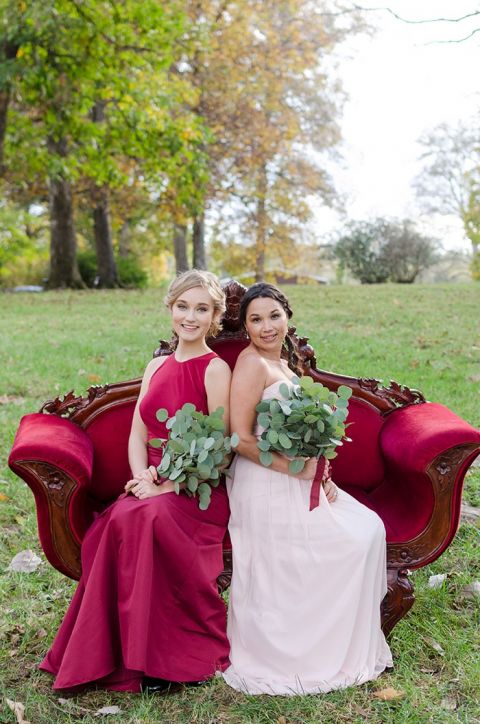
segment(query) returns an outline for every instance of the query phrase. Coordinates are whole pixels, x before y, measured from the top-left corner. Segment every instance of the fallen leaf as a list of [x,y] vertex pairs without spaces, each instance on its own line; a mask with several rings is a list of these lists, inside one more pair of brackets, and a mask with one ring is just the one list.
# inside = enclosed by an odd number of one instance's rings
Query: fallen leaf
[[392,687],[387,687],[387,688],[376,691],[373,694],[374,697],[386,701],[398,699],[402,698],[405,695],[404,692],[397,690]]
[[95,712],[94,716],[96,717],[100,716],[116,714],[121,714],[123,713],[120,707],[116,706],[106,706],[108,707],[103,707]]
[[475,375],[471,375],[468,377],[469,381],[471,381],[475,383],[480,382],[480,375],[478,374],[473,374]]
[[436,574],[438,575],[433,575],[429,577],[428,584],[429,588],[436,589],[437,589],[441,588],[443,583],[446,579],[447,578],[447,574]]
[[97,374],[88,374],[87,376],[87,380],[90,382],[94,383],[99,382],[101,381],[101,377]]
[[277,724],[287,724],[287,718],[282,715],[283,716],[279,716],[277,720]]
[[4,501],[9,500],[9,497],[3,493],[0,493],[0,501]]
[[7,569],[10,571],[30,573],[35,571],[42,562],[41,558],[38,557],[34,551],[27,549],[16,554],[11,561]]
[[462,592],[465,597],[474,599],[480,595],[480,581],[474,581],[473,583],[469,584],[462,588]]
[[445,655],[445,652],[441,645],[434,639],[433,638],[428,636],[424,636],[423,638],[426,643],[440,655],[443,656]]
[[409,365],[412,369],[416,369],[420,364],[419,360],[415,359],[412,359],[409,364]]
[[43,628],[40,628],[35,632],[35,636],[38,638],[45,638],[48,634],[47,630]]
[[24,719],[25,707],[22,702],[16,702],[6,698],[5,700],[7,705],[10,709],[15,715],[17,724],[29,724],[31,723]]

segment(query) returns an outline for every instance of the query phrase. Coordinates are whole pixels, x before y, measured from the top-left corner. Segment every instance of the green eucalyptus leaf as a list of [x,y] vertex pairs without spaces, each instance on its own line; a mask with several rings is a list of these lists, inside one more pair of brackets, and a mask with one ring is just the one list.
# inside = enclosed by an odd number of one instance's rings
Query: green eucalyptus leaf
[[214,445],[215,443],[215,439],[212,437],[208,437],[204,445],[204,449],[206,450],[210,450]]
[[201,479],[205,480],[209,479],[211,472],[211,466],[209,466],[204,463],[198,465],[198,473]]
[[343,385],[342,385],[337,389],[337,393],[338,397],[344,400],[347,400],[352,396],[353,392],[351,388],[347,386]]
[[197,460],[199,464],[204,462],[207,459],[208,455],[208,451],[204,449],[199,453]]
[[237,447],[240,441],[239,435],[235,432],[233,433],[232,434],[230,440],[232,448],[233,447]]
[[290,394],[290,390],[289,386],[285,383],[281,383],[279,387],[279,391],[282,396],[286,399],[288,399]]
[[160,408],[156,413],[156,417],[159,422],[165,422],[168,418],[168,411],[164,408]]
[[181,410],[182,412],[188,414],[186,415],[190,415],[195,412],[196,412],[196,408],[194,404],[192,403],[187,402],[182,406]]
[[281,432],[278,437],[278,440],[283,449],[290,449],[292,446],[292,442],[289,437],[285,433]]
[[260,413],[258,416],[258,423],[261,427],[265,429],[269,427],[270,423],[270,416],[264,413]]
[[265,452],[269,451],[271,446],[269,441],[265,439],[262,438],[257,441],[257,446],[261,451]]
[[187,485],[188,490],[194,493],[195,493],[198,487],[198,478],[194,475],[192,474],[188,476]]
[[171,462],[171,454],[167,451],[166,451],[163,456],[161,463],[161,465],[165,467],[165,469],[169,467]]
[[277,431],[273,429],[272,429],[268,431],[267,438],[270,443],[275,444],[278,442],[279,436]]
[[294,458],[289,464],[289,471],[294,474],[298,474],[299,473],[304,469],[305,465],[305,460],[302,458]]
[[260,461],[263,465],[267,467],[271,465],[273,461],[273,457],[271,453],[269,452],[262,452],[264,451],[260,452]]
[[158,448],[162,447],[165,441],[164,439],[157,438],[153,438],[148,441],[149,445],[154,448]]

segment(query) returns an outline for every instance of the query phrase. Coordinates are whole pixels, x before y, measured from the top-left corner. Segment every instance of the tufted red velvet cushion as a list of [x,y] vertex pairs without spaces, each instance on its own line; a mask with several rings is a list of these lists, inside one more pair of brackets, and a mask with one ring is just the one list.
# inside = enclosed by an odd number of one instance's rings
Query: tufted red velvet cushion
[[130,402],[112,407],[101,413],[91,422],[86,430],[93,444],[94,449],[91,494],[100,501],[107,502],[115,498],[123,492],[123,488],[130,476],[130,469],[128,461],[128,441],[135,403]]
[[385,470],[379,447],[379,434],[384,421],[376,409],[363,400],[351,398],[349,406],[348,423],[353,423],[347,428],[347,433],[353,442],[345,442],[343,446],[338,449],[338,456],[332,462],[332,477],[343,487],[359,488],[366,491],[372,490],[381,484],[384,478]]

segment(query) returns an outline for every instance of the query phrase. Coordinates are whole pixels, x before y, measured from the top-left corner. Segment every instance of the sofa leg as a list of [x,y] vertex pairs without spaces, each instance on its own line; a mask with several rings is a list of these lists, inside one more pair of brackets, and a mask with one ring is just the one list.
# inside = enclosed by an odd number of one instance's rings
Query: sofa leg
[[389,636],[394,627],[403,616],[407,613],[414,603],[415,598],[413,590],[413,586],[408,577],[409,573],[407,569],[401,569],[393,568],[387,570],[387,582],[388,588],[386,596],[382,602],[381,609],[382,630],[386,636]]
[[223,572],[218,576],[217,581],[217,586],[220,594],[224,592],[231,584],[232,570],[232,552],[231,548],[223,549],[223,554],[224,568]]

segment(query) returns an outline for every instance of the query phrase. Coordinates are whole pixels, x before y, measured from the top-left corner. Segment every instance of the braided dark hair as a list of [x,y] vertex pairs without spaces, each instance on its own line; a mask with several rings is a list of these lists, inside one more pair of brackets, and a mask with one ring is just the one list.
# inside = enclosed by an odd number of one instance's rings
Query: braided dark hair
[[[247,289],[240,303],[239,316],[240,324],[245,327],[247,312],[249,306],[252,301],[258,298],[270,298],[279,303],[284,310],[289,320],[294,315],[286,296],[278,288],[271,284],[264,282],[257,282]],[[302,374],[301,370],[298,364],[299,360],[292,341],[288,333],[285,339],[285,349],[289,367],[297,374]]]

